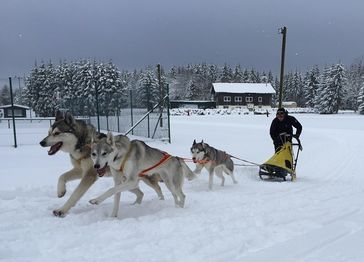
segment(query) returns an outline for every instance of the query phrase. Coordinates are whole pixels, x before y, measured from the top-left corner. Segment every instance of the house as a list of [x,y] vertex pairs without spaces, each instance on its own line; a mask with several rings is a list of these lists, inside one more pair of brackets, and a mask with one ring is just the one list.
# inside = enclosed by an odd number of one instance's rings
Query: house
[[[19,105],[14,104],[13,108],[14,110],[14,117],[19,118],[26,118],[27,116],[27,115],[26,111],[30,109],[28,108],[30,107]],[[2,105],[4,106],[0,106],[0,117],[5,118],[11,118],[12,116],[12,106],[10,105]]]
[[246,107],[250,109],[254,109],[256,107],[260,108],[271,107],[272,103],[272,97],[276,92],[270,83],[211,83],[211,91],[217,108],[239,108]]
[[175,108],[196,108],[201,109],[216,108],[216,104],[215,101],[202,101],[184,100],[170,100],[170,104],[172,109]]

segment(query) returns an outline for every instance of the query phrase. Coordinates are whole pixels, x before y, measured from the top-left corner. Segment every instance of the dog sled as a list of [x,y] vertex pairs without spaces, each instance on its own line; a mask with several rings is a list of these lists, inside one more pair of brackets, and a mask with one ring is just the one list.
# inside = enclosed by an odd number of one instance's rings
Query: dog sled
[[[302,151],[302,146],[300,140],[294,136],[284,133],[279,135],[282,140],[283,145],[269,160],[259,166],[259,177],[263,180],[271,180],[286,181],[289,174],[292,182],[296,180],[296,169],[299,153],[299,151]],[[292,142],[292,138],[296,140],[295,142]]]

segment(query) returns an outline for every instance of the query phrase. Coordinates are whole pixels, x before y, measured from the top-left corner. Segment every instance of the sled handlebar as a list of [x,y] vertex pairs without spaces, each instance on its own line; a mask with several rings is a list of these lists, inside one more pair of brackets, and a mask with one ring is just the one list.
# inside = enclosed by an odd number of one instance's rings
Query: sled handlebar
[[292,137],[296,139],[297,143],[292,143],[292,145],[297,145],[300,151],[304,150],[303,149],[300,139],[298,137],[292,136]]
[[303,149],[301,142],[299,138],[293,135],[289,134],[288,134],[284,132],[285,133],[281,133],[280,132],[279,137],[282,141],[283,142],[287,141],[288,139],[291,140],[293,139],[291,138],[295,138],[297,142],[298,143],[292,143],[292,145],[294,145],[298,146],[299,150],[302,151]]

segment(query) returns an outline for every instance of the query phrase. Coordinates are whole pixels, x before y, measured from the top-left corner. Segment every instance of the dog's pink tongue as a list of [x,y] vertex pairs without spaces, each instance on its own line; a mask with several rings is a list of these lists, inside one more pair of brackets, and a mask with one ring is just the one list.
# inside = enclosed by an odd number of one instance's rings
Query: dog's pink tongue
[[104,176],[104,175],[106,172],[106,167],[98,169],[97,168],[97,172],[99,176],[100,177]]
[[56,145],[51,146],[49,152],[48,150],[48,155],[52,155],[56,153],[61,147],[62,146],[62,142],[59,142],[55,144]]

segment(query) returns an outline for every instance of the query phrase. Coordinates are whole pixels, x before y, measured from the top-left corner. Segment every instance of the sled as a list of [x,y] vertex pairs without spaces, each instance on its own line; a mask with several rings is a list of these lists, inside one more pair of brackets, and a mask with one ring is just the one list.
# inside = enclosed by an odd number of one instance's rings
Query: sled
[[[293,182],[296,178],[296,172],[295,172],[299,155],[299,151],[302,151],[302,147],[301,143],[299,139],[290,135],[284,133],[280,134],[283,144],[281,148],[266,162],[259,166],[259,176],[262,180],[281,181],[286,181],[289,174]],[[296,156],[294,159],[294,148],[296,148]],[[297,141],[292,144],[292,138],[293,138]]]

